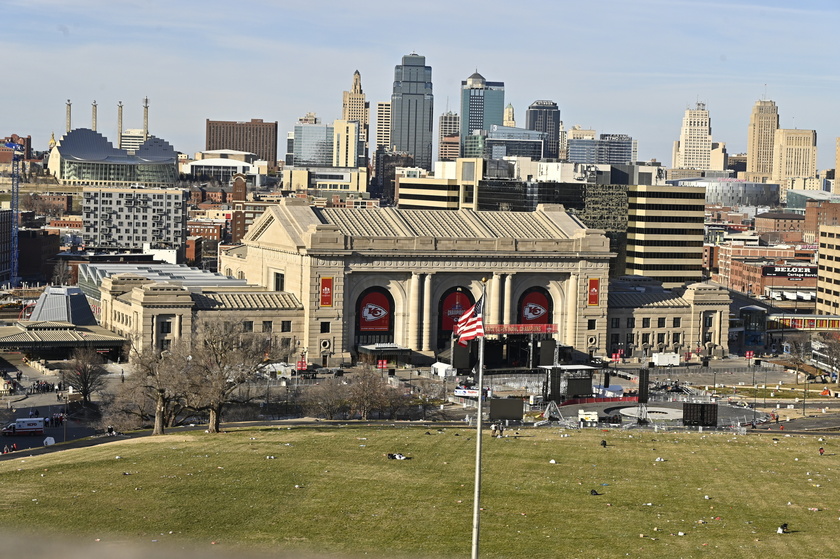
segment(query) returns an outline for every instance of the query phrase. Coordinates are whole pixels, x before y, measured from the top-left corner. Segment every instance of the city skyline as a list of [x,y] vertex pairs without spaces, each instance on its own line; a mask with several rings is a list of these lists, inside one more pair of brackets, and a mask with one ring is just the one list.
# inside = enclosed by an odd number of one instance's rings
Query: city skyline
[[[250,0],[235,6],[217,1],[174,3],[106,3],[99,0],[82,0],[69,4],[55,0],[15,0],[5,3],[0,25],[9,56],[5,106],[0,112],[2,134],[32,135],[34,149],[45,150],[52,132],[58,138],[64,131],[65,101],[73,102],[73,127],[90,127],[92,102],[97,101],[99,132],[117,143],[117,102],[124,103],[124,128],[142,126],[142,98],[150,97],[149,131],[188,155],[203,149],[205,120],[277,121],[281,137],[307,112],[315,112],[327,123],[341,117],[342,95],[359,69],[370,105],[390,100],[394,67],[406,53],[418,52],[433,70],[436,105],[433,117],[459,109],[460,82],[476,71],[506,84],[505,98],[520,116],[538,98],[556,101],[567,129],[576,124],[604,133],[623,133],[638,139],[640,160],[657,159],[667,166],[685,109],[700,101],[710,110],[714,142],[725,142],[730,154],[746,152],[749,117],[756,100],[774,100],[779,109],[780,128],[816,129],[819,137],[819,169],[834,168],[834,139],[840,135],[840,115],[831,109],[838,77],[831,72],[837,49],[830,37],[840,18],[840,9],[827,0],[802,2],[796,9],[776,0],[736,2],[644,0],[630,4],[614,0],[596,3],[538,2],[539,20],[530,11],[495,2],[453,4],[433,1],[417,11],[376,0],[352,6],[330,0],[310,6],[277,6],[273,2]],[[503,40],[452,45],[465,22]],[[794,41],[778,41],[794,29],[808,29]],[[588,28],[585,48],[576,34]]]

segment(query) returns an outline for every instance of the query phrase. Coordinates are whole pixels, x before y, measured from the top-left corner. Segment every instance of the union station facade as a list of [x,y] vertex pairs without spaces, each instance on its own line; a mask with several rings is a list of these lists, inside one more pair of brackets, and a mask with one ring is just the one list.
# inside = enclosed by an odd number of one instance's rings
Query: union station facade
[[[307,361],[328,366],[355,360],[378,349],[404,352],[405,361],[417,364],[428,362],[451,347],[454,321],[486,291],[484,316],[489,342],[515,336],[548,339],[591,357],[609,354],[607,305],[609,245],[603,231],[588,229],[560,205],[542,205],[534,212],[477,212],[470,210],[343,209],[310,207],[305,200],[289,198],[270,208],[250,227],[241,244],[221,251],[218,271],[272,291],[284,291],[295,295],[302,305],[300,351]],[[516,355],[509,355],[507,364],[518,365]]]

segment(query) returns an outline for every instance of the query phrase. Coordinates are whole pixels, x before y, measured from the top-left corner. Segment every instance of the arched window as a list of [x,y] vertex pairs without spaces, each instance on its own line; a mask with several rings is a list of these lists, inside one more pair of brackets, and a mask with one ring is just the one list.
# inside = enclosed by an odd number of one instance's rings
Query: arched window
[[377,343],[394,343],[394,313],[395,307],[393,297],[384,287],[373,287],[364,291],[357,300],[356,309],[356,345],[365,345]]
[[523,324],[553,324],[553,305],[551,297],[547,291],[541,287],[532,287],[525,291],[520,298],[517,309],[518,323]]
[[475,303],[473,296],[466,287],[453,287],[445,292],[439,303],[438,314],[438,347],[448,347],[451,342],[451,336],[457,322],[461,315]]

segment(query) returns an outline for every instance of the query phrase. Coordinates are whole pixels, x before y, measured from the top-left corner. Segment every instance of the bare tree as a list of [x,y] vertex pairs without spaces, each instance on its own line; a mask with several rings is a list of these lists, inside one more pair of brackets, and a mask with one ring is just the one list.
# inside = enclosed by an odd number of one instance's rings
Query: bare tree
[[219,320],[210,320],[200,323],[194,335],[190,352],[184,360],[184,372],[190,384],[190,398],[186,404],[198,411],[207,411],[209,415],[209,431],[215,433],[220,431],[221,416],[226,406],[232,403],[239,403],[254,399],[252,395],[240,393],[240,388],[254,379],[259,368],[267,358],[271,358],[271,349],[262,335],[243,331],[242,325],[223,322]]
[[348,386],[344,384],[341,380],[333,378],[334,379],[327,379],[319,384],[308,389],[303,397],[305,408],[310,413],[316,416],[328,419],[334,419],[342,412],[346,411],[348,407],[348,399],[349,393]]
[[160,352],[151,349],[147,349],[136,356],[132,361],[134,372],[132,376],[132,383],[138,386],[143,394],[154,403],[154,435],[163,434],[166,427],[172,426],[179,412],[185,408],[184,402],[188,388],[188,382],[184,372],[190,363],[188,350],[183,344],[179,344],[172,351]]
[[52,284],[57,286],[68,285],[72,278],[68,264],[65,260],[60,260],[54,265],[52,280]]
[[367,420],[372,411],[384,409],[387,403],[388,387],[386,381],[382,378],[381,374],[372,370],[365,370],[353,377],[353,381],[350,387],[350,405],[352,410],[360,415],[362,420]]
[[80,393],[85,405],[89,404],[93,394],[102,390],[105,386],[107,372],[102,365],[103,359],[92,347],[74,350],[72,359],[71,368],[62,373],[64,383]]

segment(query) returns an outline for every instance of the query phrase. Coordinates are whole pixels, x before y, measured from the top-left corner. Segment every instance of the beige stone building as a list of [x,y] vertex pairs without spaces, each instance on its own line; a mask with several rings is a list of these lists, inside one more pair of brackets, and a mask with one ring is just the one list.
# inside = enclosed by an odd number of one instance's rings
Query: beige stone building
[[783,190],[781,198],[784,202],[788,179],[800,177],[815,177],[817,173],[817,135],[815,130],[787,129],[777,129],[774,138],[772,176],[770,181],[782,185]]
[[541,205],[535,212],[476,212],[469,210],[405,210],[390,208],[359,210],[312,208],[302,200],[288,199],[270,209],[251,227],[242,244],[220,253],[220,271],[265,287],[294,294],[302,303],[302,347],[309,361],[330,365],[352,359],[364,348],[380,344],[407,349],[415,362],[426,361],[450,346],[454,321],[481,296],[483,278],[487,279],[484,317],[486,324],[517,325],[549,332],[552,339],[592,355],[606,354],[608,262],[613,255],[603,231],[588,229],[558,206]]
[[150,348],[159,351],[165,351],[182,338],[190,339],[198,323],[204,320],[219,320],[240,326],[243,332],[264,333],[266,342],[291,357],[295,354],[303,333],[302,306],[293,293],[262,291],[250,287],[236,288],[188,288],[174,283],[154,281],[139,275],[126,273],[105,277],[100,288],[100,325],[132,341],[138,351]]
[[727,290],[718,285],[709,283],[694,283],[678,289],[665,290],[655,281],[648,278],[624,277],[619,281],[611,283],[609,297],[609,316],[608,347],[610,354],[621,351],[625,358],[635,358],[644,362],[655,352],[691,353],[714,357],[722,357],[728,354],[730,296]]
[[827,315],[825,314],[835,315],[840,314],[840,225],[821,225],[819,229],[819,247],[816,310],[817,314]]
[[361,85],[361,76],[357,69],[354,73],[352,86],[350,91],[344,91],[342,99],[342,120],[347,121],[357,121],[360,127],[358,133],[360,140],[367,146],[369,131],[369,109],[370,105],[367,101]]
[[753,182],[768,182],[772,176],[774,140],[776,131],[779,127],[779,119],[778,108],[773,100],[758,100],[753,107],[748,127],[748,138],[746,168],[746,179]]

